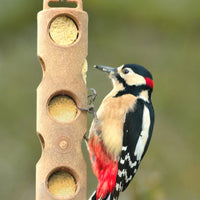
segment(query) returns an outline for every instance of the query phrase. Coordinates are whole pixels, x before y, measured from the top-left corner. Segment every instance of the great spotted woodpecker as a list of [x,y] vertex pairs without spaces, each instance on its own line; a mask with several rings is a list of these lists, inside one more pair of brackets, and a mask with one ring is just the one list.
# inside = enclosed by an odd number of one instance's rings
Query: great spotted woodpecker
[[96,190],[90,198],[90,200],[117,200],[121,191],[125,190],[134,176],[142,159],[146,152],[152,135],[154,120],[154,112],[151,100],[151,96],[153,89],[153,81],[151,73],[142,66],[134,64],[126,64],[117,68],[95,65],[96,68],[108,73],[113,83],[113,89],[104,99],[97,112],[96,118],[94,118],[90,129],[88,142],[89,154],[94,174],[98,177],[98,185]]

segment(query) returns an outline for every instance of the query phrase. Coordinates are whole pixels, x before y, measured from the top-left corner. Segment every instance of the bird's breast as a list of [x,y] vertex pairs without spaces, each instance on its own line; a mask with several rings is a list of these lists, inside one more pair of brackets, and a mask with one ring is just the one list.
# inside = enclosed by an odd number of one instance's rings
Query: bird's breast
[[120,155],[122,147],[123,137],[123,130],[126,114],[130,111],[134,110],[135,104],[137,99],[138,98],[130,94],[129,94],[118,97],[108,97],[104,99],[98,111],[97,112],[97,116],[99,121],[101,125],[101,135],[103,142],[109,154],[113,155],[115,157],[114,158],[118,159]]

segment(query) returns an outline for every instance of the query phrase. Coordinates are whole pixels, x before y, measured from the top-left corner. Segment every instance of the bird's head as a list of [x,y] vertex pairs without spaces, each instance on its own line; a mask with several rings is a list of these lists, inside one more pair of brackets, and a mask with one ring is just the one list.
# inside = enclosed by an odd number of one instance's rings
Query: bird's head
[[126,64],[117,68],[107,67],[108,66],[95,65],[94,67],[109,74],[109,76],[111,79],[113,83],[114,89],[117,91],[116,96],[120,96],[124,94],[132,94],[136,96],[139,96],[143,91],[147,91],[150,99],[151,95],[151,94],[153,90],[153,79],[151,74],[147,69],[142,66],[135,64]]

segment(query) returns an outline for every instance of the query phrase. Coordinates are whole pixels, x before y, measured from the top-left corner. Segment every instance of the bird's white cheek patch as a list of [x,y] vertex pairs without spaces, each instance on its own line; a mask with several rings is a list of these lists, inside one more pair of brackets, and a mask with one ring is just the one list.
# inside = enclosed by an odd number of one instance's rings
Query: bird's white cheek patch
[[139,137],[138,141],[136,145],[135,153],[133,154],[138,158],[136,159],[140,161],[147,141],[149,133],[150,121],[150,114],[148,109],[145,105],[144,108],[143,117],[142,130],[142,131]]
[[130,74],[123,77],[127,84],[131,86],[132,85],[141,85],[146,84],[146,82],[143,76],[137,74],[133,72],[133,73]]

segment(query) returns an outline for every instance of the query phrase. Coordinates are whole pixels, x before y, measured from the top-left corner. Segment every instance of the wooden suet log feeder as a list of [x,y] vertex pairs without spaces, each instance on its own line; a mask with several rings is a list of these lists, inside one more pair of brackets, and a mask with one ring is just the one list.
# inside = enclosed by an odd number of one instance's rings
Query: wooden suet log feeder
[[87,116],[86,112],[81,112],[77,107],[87,107],[87,90],[86,83],[87,61],[86,61],[88,45],[88,17],[87,13],[83,11],[82,0],[67,0],[77,4],[76,8],[62,7],[50,7],[50,2],[59,2],[59,0],[44,0],[43,5],[43,10],[38,13],[38,47],[37,52],[43,71],[43,77],[41,82],[37,89],[37,133],[42,146],[42,155],[36,166],[36,200],[50,200],[63,199],[86,200],[86,187],[87,183],[86,176],[86,165],[82,154],[81,143],[87,127]]

